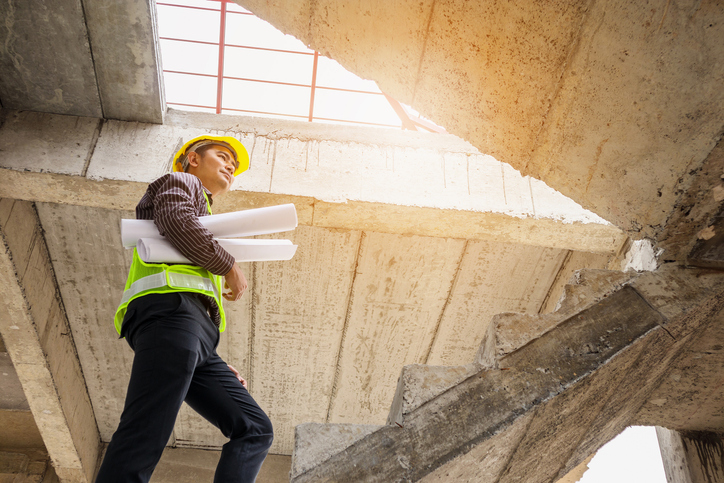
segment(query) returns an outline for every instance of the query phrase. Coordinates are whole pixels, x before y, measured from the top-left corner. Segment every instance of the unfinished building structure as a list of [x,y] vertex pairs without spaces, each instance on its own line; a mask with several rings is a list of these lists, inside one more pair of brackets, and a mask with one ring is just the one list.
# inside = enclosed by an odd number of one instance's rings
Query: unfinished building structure
[[[250,294],[233,307],[219,352],[249,377],[251,392],[275,423],[276,440],[259,481],[295,481],[557,481],[630,424],[659,425],[670,481],[723,482],[724,349],[721,203],[724,199],[724,116],[724,7],[720,2],[659,0],[650,2],[582,1],[528,2],[403,1],[383,2],[241,0],[240,4],[408,104],[459,137],[166,111],[154,19],[155,3],[148,0],[9,1],[0,5],[0,169],[2,397],[0,441],[1,475],[10,481],[90,482],[120,414],[132,355],[111,324],[131,257],[120,245],[119,219],[130,216],[147,183],[167,171],[178,142],[205,131],[237,136],[250,148],[251,168],[217,209],[229,211],[293,201],[301,224],[291,237],[301,248],[292,263],[249,263]],[[211,426],[185,407],[153,481],[209,481],[222,440]],[[659,269],[641,274],[618,271],[631,241],[646,238],[656,245]],[[516,171],[540,179],[590,212]]]

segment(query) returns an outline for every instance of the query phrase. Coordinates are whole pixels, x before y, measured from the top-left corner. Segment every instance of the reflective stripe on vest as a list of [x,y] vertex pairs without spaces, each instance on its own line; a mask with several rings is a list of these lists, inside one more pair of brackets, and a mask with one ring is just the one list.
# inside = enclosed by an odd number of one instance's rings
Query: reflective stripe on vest
[[[133,258],[122,298],[114,318],[114,323],[117,333],[121,334],[121,326],[126,313],[128,304],[133,300],[144,295],[157,293],[190,292],[203,294],[213,298],[216,302],[220,312],[220,332],[225,331],[225,316],[221,298],[222,288],[222,277],[214,274],[201,267],[181,264],[156,264],[143,262],[134,247]],[[211,213],[210,203],[204,191],[208,211]]]
[[195,290],[199,290],[203,292],[213,292],[213,297],[218,299],[218,291],[217,287],[212,280],[201,276],[179,273],[167,270],[141,278],[132,283],[130,287],[124,291],[121,304],[126,304],[137,295],[146,291],[167,286],[175,288],[182,288]]

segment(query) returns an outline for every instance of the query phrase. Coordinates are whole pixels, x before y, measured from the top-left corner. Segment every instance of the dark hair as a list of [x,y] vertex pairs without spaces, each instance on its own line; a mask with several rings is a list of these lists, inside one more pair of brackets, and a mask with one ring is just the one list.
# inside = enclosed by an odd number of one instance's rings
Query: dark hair
[[[215,145],[213,144],[206,144],[194,150],[201,158],[207,151]],[[190,165],[188,162],[188,152],[184,157],[182,163],[183,171],[188,172]]]

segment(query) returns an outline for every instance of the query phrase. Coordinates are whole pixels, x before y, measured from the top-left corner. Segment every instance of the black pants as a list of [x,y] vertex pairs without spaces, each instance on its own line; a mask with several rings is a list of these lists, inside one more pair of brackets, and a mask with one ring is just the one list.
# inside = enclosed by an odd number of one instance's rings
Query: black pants
[[123,333],[135,354],[125,405],[118,428],[112,437],[95,483],[125,483],[148,482],[170,436],[179,410],[183,401],[222,431],[230,440],[223,447],[214,479],[215,483],[239,483],[254,482],[273,439],[271,422],[216,352],[219,334],[200,299],[192,293],[148,294],[130,303],[123,325]]

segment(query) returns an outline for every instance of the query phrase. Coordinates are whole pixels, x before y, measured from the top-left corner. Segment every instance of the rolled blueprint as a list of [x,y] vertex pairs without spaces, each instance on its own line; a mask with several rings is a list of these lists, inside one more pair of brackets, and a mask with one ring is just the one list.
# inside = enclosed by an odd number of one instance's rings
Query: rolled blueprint
[[[296,211],[293,203],[274,206],[240,211],[214,215],[199,217],[200,223],[205,227],[217,238],[246,237],[294,230],[298,224]],[[152,220],[140,220],[122,219],[121,224],[121,234],[123,246],[128,249],[134,247],[139,239],[163,239]]]
[[[297,245],[293,245],[290,240],[268,239],[217,239],[219,245],[232,255],[237,262],[290,260],[296,252]],[[137,241],[136,248],[139,256],[145,263],[177,263],[189,264],[193,263],[164,238],[142,238]]]

